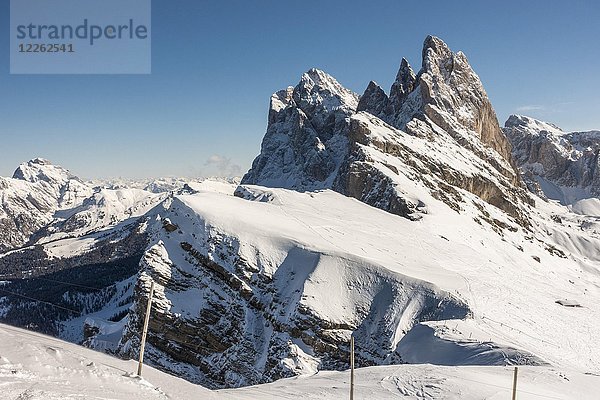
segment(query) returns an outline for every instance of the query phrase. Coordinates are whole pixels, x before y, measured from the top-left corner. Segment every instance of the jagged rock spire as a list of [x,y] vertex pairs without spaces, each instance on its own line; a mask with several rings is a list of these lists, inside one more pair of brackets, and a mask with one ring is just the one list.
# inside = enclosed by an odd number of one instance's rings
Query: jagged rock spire
[[421,119],[425,116],[431,122],[454,137],[461,145],[477,153],[484,159],[488,159],[485,148],[490,148],[500,154],[505,163],[494,165],[502,174],[510,178],[514,184],[518,184],[518,175],[511,159],[510,144],[500,128],[495,113],[479,78],[470,65],[463,52],[453,53],[444,41],[434,36],[428,36],[424,41],[422,53],[422,68],[416,75],[407,60],[403,58],[396,78],[390,90],[389,98],[370,83],[363,97],[359,110],[367,111],[399,129],[410,131],[409,123],[415,118]]
[[417,83],[416,75],[406,59],[402,57],[401,65],[397,74],[396,79],[390,90],[390,103],[394,112],[399,112],[406,98],[414,89]]
[[[423,55],[423,66],[419,76],[419,85],[423,103],[423,112],[435,123],[441,127],[473,149],[477,148],[479,142],[499,153],[507,163],[511,163],[511,150],[509,142],[501,130],[494,110],[480,79],[469,63],[466,56],[461,52],[453,53],[441,39],[429,35],[424,42]],[[505,173],[517,175],[514,169]],[[519,179],[515,178],[514,183]]]
[[381,118],[385,118],[385,116],[390,114],[392,110],[388,97],[384,90],[375,82],[371,81],[364,93],[361,97],[357,107],[357,111],[365,111]]
[[433,54],[439,58],[443,58],[447,59],[452,57],[453,53],[444,41],[437,37],[436,36],[428,35],[424,41],[423,45],[422,54],[422,66],[427,69],[426,64],[428,60]]
[[[261,152],[241,183],[301,190],[330,188],[396,214],[412,218],[418,213],[419,201],[403,197],[394,176],[403,172],[393,165],[380,167],[373,151],[394,159],[411,146],[401,142],[412,136],[428,145],[454,149],[453,153],[470,159],[483,176],[494,176],[494,182],[461,175],[460,171],[443,175],[449,166],[431,159],[432,170],[409,173],[411,180],[421,173],[441,172],[437,178],[449,185],[461,188],[502,209],[521,221],[517,206],[519,176],[511,159],[510,146],[499,126],[496,116],[481,82],[462,53],[453,53],[441,39],[429,35],[424,41],[422,67],[416,75],[407,60],[403,59],[389,96],[374,82],[370,82],[361,98],[341,86],[334,78],[319,70],[312,69],[303,74],[298,85],[276,93],[271,100],[268,129],[262,144]],[[411,168],[429,157],[406,150],[403,168]],[[363,147],[371,145],[371,134],[375,137],[373,147],[368,151]],[[385,123],[404,132],[397,133]],[[460,208],[451,200],[447,200],[456,209]],[[421,158],[412,165],[414,157]]]

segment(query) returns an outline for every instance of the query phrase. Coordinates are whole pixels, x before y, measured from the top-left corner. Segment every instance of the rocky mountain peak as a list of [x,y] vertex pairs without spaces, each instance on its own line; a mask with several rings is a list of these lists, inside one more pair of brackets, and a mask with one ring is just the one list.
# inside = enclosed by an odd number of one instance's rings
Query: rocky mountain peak
[[447,60],[453,57],[453,53],[445,42],[436,36],[428,35],[424,41],[423,45],[422,54],[422,60],[423,66],[426,70],[428,63],[437,59]]
[[91,195],[93,190],[64,168],[54,165],[48,160],[41,158],[36,158],[21,164],[14,172],[12,179],[3,179],[0,183],[0,196],[2,200],[0,207],[0,252],[8,250],[24,245],[30,240],[44,227],[53,220],[55,212],[59,210],[67,210],[80,205],[83,200]]
[[[438,174],[439,188],[426,182],[435,194],[456,209],[461,207],[442,194],[448,188],[438,189],[448,184],[470,192],[522,221],[518,208],[519,201],[529,201],[520,187],[521,181],[511,158],[510,145],[501,129],[481,82],[463,53],[453,53],[441,39],[429,35],[423,45],[423,64],[417,75],[406,59],[402,59],[398,73],[388,95],[377,83],[371,81],[361,97],[344,88],[331,76],[320,70],[312,69],[303,74],[297,85],[275,93],[271,100],[269,125],[258,156],[241,183],[301,190],[330,188],[379,208],[416,220],[426,207],[419,197],[410,195],[399,186],[402,174],[412,181],[419,175]],[[426,152],[415,150],[415,146],[424,149],[436,146],[452,150],[452,160],[441,162]],[[452,166],[454,159],[468,159],[473,168],[467,172],[462,170],[465,160]],[[424,163],[430,165],[425,169],[415,168]]]
[[561,128],[551,123],[541,121],[531,117],[512,114],[509,117],[505,123],[505,133],[509,134],[511,128],[521,130],[523,134],[538,135],[545,132],[559,135],[564,133]]
[[13,174],[13,178],[29,182],[31,183],[44,182],[48,183],[52,185],[57,185],[61,186],[70,180],[81,181],[77,177],[64,168],[59,166],[53,165],[49,160],[42,158],[36,158],[27,162],[20,164]]
[[290,85],[288,88],[278,91],[271,96],[269,111],[269,124],[274,123],[277,114],[281,111],[290,106],[293,101],[293,95],[294,87]]
[[358,104],[358,95],[345,88],[334,78],[330,75],[318,69],[313,68],[302,75],[301,79],[294,91],[293,97],[296,102],[302,109],[307,108],[320,107],[326,111],[332,111],[339,109],[349,112],[355,111]]
[[[455,53],[451,51],[447,44],[435,36],[428,36],[424,42],[422,53],[422,67],[416,75],[407,60],[403,58],[396,78],[390,90],[389,98],[370,84],[363,96],[359,109],[371,113],[396,128],[410,132],[413,119],[422,120],[427,119],[428,124],[440,128],[451,135],[460,145],[474,152],[484,160],[494,160],[495,168],[515,184],[519,184],[518,174],[511,160],[510,144],[499,126],[496,115],[479,78],[462,52]],[[500,157],[493,156],[490,151],[497,153]]]
[[413,91],[417,83],[417,78],[412,68],[406,59],[402,58],[401,64],[395,80],[390,90],[390,103],[394,112],[399,112],[408,95]]
[[392,110],[390,109],[391,105],[388,97],[384,90],[375,82],[371,81],[364,93],[361,97],[357,107],[357,111],[365,111],[377,116],[384,116],[390,113]]
[[30,160],[30,163],[34,164],[43,165],[52,165],[52,164],[49,160],[40,157]]
[[478,141],[500,154],[505,161],[510,162],[510,146],[508,141],[501,130],[495,113],[479,77],[473,70],[466,57],[462,52],[453,53],[441,39],[430,36],[425,41],[423,51],[423,65],[419,77],[419,85],[423,103],[423,111],[432,121],[452,134],[457,140],[465,142],[469,147],[476,148]]
[[348,143],[347,137],[349,116],[356,112],[359,96],[341,85],[334,77],[320,70],[313,68],[302,75],[299,83],[295,86],[281,90],[272,95],[269,112],[269,121],[266,133],[261,146],[261,154],[254,160],[251,170],[242,178],[242,183],[255,184],[276,187],[284,187],[303,190],[321,188],[330,186],[341,161],[347,153]]
[[416,78],[416,76],[414,72],[407,59],[403,57],[401,61],[401,64],[398,72],[396,77],[396,81],[406,82],[410,80],[414,81]]
[[596,131],[566,133],[556,125],[525,116],[517,115],[511,115],[505,124],[504,132],[511,142],[513,157],[523,174],[524,180],[530,190],[538,195],[559,201],[566,205],[574,204],[583,199],[600,196],[600,171],[598,159],[600,152],[600,132]]

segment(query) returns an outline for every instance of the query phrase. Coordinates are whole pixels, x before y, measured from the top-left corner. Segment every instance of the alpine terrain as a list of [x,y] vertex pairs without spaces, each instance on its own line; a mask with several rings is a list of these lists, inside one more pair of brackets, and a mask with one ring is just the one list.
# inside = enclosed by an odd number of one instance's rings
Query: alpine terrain
[[[266,136],[250,169],[241,180],[173,180],[135,183],[84,182],[68,171],[40,158],[20,165],[12,178],[0,178],[0,321],[39,331],[123,358],[137,358],[151,283],[155,284],[144,362],[154,367],[233,398],[258,398],[265,392],[288,396],[313,393],[297,378],[248,389],[235,389],[319,372],[349,369],[349,337],[354,336],[359,374],[374,387],[365,398],[392,398],[398,394],[416,398],[495,398],[507,385],[495,374],[510,374],[509,365],[523,365],[531,394],[573,393],[568,379],[585,382],[577,398],[593,398],[591,388],[600,373],[600,132],[565,133],[555,126],[523,116],[511,116],[502,129],[482,84],[463,53],[451,51],[438,37],[424,39],[421,67],[416,71],[402,58],[397,76],[388,92],[371,81],[361,96],[345,88],[330,75],[314,68],[303,74],[296,86],[290,86],[271,95]],[[327,398],[340,398],[341,372],[322,372],[308,381],[321,386]],[[546,381],[553,390],[533,384]]]

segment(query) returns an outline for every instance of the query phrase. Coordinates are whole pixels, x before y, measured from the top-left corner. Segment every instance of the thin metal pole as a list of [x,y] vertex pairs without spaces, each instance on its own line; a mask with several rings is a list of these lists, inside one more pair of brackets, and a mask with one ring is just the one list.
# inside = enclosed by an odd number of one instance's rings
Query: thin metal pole
[[145,345],[148,327],[154,289],[154,281],[151,282],[150,292],[148,300],[144,324],[141,341],[139,360],[137,375],[140,376],[142,375],[142,369]]
[[517,388],[517,383],[518,367],[515,366],[514,370],[513,383],[512,400],[516,400]]
[[354,347],[354,336],[351,336],[350,341],[350,362],[351,372],[350,393],[350,400],[354,400],[354,370],[355,366]]

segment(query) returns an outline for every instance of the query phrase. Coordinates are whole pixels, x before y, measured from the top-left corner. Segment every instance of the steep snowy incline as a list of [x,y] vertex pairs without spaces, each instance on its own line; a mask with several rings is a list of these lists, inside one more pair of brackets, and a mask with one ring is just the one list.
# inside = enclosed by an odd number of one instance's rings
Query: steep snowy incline
[[[135,288],[135,302],[120,347],[121,354],[135,356],[150,278],[157,282],[157,306],[151,318],[148,360],[164,369],[212,387],[248,385],[324,369],[347,368],[347,347],[350,333],[357,335],[357,363],[362,366],[406,361],[490,365],[547,363],[584,372],[600,372],[600,333],[593,327],[600,314],[595,304],[600,300],[599,241],[594,220],[582,220],[564,208],[542,202],[539,209],[526,206],[532,222],[529,228],[515,226],[505,214],[466,191],[459,192],[466,200],[459,214],[415,183],[411,190],[418,191],[428,204],[428,214],[415,222],[389,214],[332,191],[300,193],[294,191],[246,186],[237,189],[238,197],[209,192],[174,197],[154,210],[154,221],[149,228],[151,245],[142,260],[142,271]],[[423,352],[411,352],[416,345],[429,348],[432,344],[454,356],[438,360]],[[567,308],[555,303],[561,299],[580,302],[582,308]],[[477,217],[485,213],[496,225],[483,223]]]
[[[566,133],[554,125],[525,116],[511,115],[505,124],[504,131],[512,143],[514,159],[521,169],[531,191],[535,193],[560,202],[565,205],[573,205],[573,210],[577,212],[591,212],[596,216],[600,215],[597,210],[600,205],[600,174],[598,155],[600,151],[600,131],[578,132]],[[579,207],[577,203],[582,199],[583,203]]]
[[[39,400],[97,400],[166,399],[189,400],[198,399],[215,400],[298,399],[332,400],[343,398],[348,395],[349,372],[321,372],[313,376],[287,379],[270,384],[230,390],[211,391],[145,365],[142,380],[133,374],[138,364],[133,361],[124,361],[49,337],[0,324],[0,383],[3,398]],[[362,368],[356,370],[355,400],[395,399],[399,396],[408,400],[439,398],[469,400],[508,398],[512,384],[511,369],[502,367],[448,367],[403,365],[399,366]],[[518,399],[523,400],[537,400],[541,398],[595,400],[595,389],[600,383],[600,377],[565,370],[540,367],[530,368],[520,367]]]
[[[319,368],[343,368],[346,364],[348,334],[354,329],[366,338],[360,355],[365,365],[384,362],[392,354],[401,330],[409,330],[416,320],[462,318],[467,311],[460,300],[431,284],[406,275],[411,269],[398,273],[385,269],[377,260],[365,257],[374,253],[367,248],[382,240],[381,233],[370,230],[364,235],[375,235],[365,244],[368,253],[349,251],[340,239],[344,229],[327,215],[314,217],[320,206],[337,209],[336,199],[355,207],[373,212],[381,218],[387,214],[333,192],[318,194],[314,201],[311,195],[282,190],[272,192],[246,187],[246,192],[264,200],[251,201],[209,192],[177,197],[156,212],[161,215],[151,227],[151,246],[142,260],[143,272],[136,288],[136,304],[123,338],[122,351],[129,356],[135,354],[141,312],[150,277],[160,284],[156,292],[158,306],[151,320],[149,360],[168,370],[185,374],[189,379],[214,387],[247,385],[315,371]],[[461,282],[458,278],[440,271],[446,282]],[[332,232],[319,233],[319,226],[331,226]],[[339,211],[332,211],[336,219]]]

